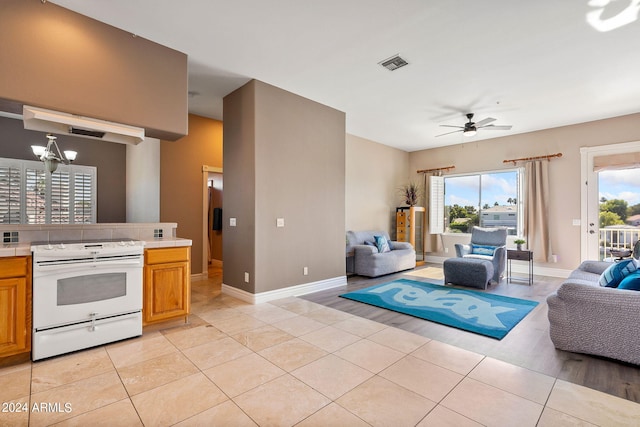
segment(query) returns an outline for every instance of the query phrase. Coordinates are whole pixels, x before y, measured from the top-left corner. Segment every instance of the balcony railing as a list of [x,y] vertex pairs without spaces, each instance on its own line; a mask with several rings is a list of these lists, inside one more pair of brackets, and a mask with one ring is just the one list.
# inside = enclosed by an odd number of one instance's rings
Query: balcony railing
[[631,251],[636,242],[640,239],[640,228],[632,227],[608,227],[599,229],[600,259],[614,258],[618,256],[619,251],[627,250]]

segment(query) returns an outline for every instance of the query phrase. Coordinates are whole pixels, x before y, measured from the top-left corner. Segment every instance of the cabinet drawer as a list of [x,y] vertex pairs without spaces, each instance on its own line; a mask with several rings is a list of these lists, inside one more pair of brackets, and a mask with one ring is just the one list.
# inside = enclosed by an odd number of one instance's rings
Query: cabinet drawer
[[154,264],[185,261],[189,261],[190,255],[190,247],[175,247],[173,248],[167,248],[151,249],[145,250],[145,264]]
[[508,254],[507,258],[513,260],[517,260],[528,261],[532,259],[532,255],[533,255],[531,251],[523,250],[520,251],[516,250],[508,250],[507,253]]
[[21,277],[25,277],[28,273],[28,263],[29,257],[8,257],[4,258],[0,258],[0,278]]

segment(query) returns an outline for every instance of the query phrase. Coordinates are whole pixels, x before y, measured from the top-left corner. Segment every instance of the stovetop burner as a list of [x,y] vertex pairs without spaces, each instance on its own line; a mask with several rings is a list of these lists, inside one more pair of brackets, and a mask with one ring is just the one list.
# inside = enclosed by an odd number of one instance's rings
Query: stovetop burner
[[34,242],[31,246],[31,251],[36,255],[52,254],[53,253],[66,254],[72,252],[76,254],[85,252],[88,253],[108,253],[129,252],[133,250],[141,253],[144,247],[145,242],[129,239],[106,239],[104,240],[77,241],[41,242]]

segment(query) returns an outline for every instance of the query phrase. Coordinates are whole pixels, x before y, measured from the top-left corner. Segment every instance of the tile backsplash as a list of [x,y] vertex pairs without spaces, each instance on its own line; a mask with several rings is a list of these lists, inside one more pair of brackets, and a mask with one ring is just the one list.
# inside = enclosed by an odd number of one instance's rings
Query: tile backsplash
[[149,240],[176,237],[177,223],[100,223],[95,224],[51,225],[0,225],[0,233],[2,233],[4,244],[13,243],[84,241],[120,239]]
[[19,235],[18,231],[5,231],[1,234],[3,234],[3,243],[18,243],[19,241]]

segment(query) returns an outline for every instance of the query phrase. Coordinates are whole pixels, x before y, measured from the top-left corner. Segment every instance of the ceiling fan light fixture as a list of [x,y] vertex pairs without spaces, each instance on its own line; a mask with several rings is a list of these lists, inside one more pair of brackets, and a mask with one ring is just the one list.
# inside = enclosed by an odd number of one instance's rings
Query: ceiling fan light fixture
[[477,131],[476,127],[474,126],[471,127],[463,131],[463,135],[466,136],[470,137],[476,135]]

